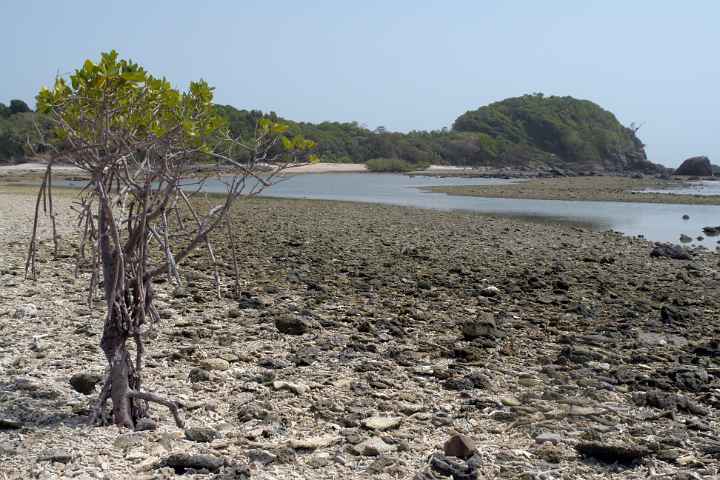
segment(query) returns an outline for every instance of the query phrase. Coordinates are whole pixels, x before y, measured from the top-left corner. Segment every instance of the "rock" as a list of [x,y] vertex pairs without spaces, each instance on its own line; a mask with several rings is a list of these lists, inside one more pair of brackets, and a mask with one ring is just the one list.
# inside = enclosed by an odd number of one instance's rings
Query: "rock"
[[709,226],[707,226],[703,228],[703,232],[709,237],[711,237],[720,236],[720,226],[714,226],[716,227]]
[[189,376],[189,380],[194,383],[205,381],[210,381],[211,377],[210,373],[206,370],[202,368],[195,367],[190,370]]
[[631,465],[638,462],[651,453],[647,448],[631,445],[614,445],[595,442],[588,442],[586,443],[580,443],[575,446],[576,451],[582,456],[586,458],[593,458],[601,462],[609,464],[613,464],[617,463],[625,465]]
[[474,319],[465,320],[462,325],[462,333],[465,338],[471,340],[481,337],[492,338],[502,338],[504,335],[501,329],[497,327],[493,314],[487,312],[483,312]]
[[392,417],[374,416],[366,419],[362,421],[362,424],[365,428],[376,431],[384,431],[392,429],[398,428],[402,422],[402,417]]
[[291,335],[301,335],[310,331],[312,327],[312,323],[308,320],[296,315],[289,315],[280,315],[275,318],[275,326],[280,333]]
[[353,446],[352,450],[355,454],[363,456],[377,456],[392,452],[394,447],[384,442],[381,438],[375,437],[365,440]]
[[456,458],[466,459],[472,456],[476,452],[476,447],[473,441],[467,436],[460,434],[456,434],[446,441],[444,445],[444,454],[447,456],[458,457]]
[[122,434],[115,438],[113,442],[113,447],[121,450],[125,450],[142,445],[144,442],[145,438],[144,434],[138,433],[130,433],[126,434]]
[[333,463],[334,459],[329,453],[325,452],[321,452],[313,456],[307,460],[307,465],[315,469],[327,467],[329,465]]
[[657,390],[653,390],[648,392],[638,392],[633,394],[633,401],[639,406],[647,406],[657,408],[664,410],[675,411],[680,410],[703,416],[708,415],[708,409],[684,396],[671,393],[667,393]]
[[688,176],[713,176],[713,170],[709,158],[705,156],[699,156],[686,159],[675,171],[673,175]]
[[208,454],[173,453],[164,459],[163,464],[174,469],[180,473],[182,473],[188,469],[200,470],[205,469],[209,471],[214,472],[221,468],[225,462],[223,458]]
[[277,455],[262,449],[250,449],[246,454],[250,461],[256,463],[263,465],[267,465],[277,460]]
[[558,443],[562,442],[562,436],[558,434],[554,433],[541,433],[535,437],[535,441],[537,444],[550,443],[554,445],[558,444]]
[[693,238],[685,234],[681,234],[680,237],[680,242],[684,243],[688,243],[692,242]]
[[329,434],[320,436],[297,439],[291,439],[288,444],[291,448],[303,450],[314,450],[327,447],[339,441],[341,438],[334,435]]
[[682,217],[683,220],[689,220],[690,218],[690,216],[686,214],[685,213]]
[[514,397],[510,396],[504,396],[500,398],[500,402],[505,406],[510,407],[518,407],[522,405],[523,404],[519,400]]
[[480,291],[480,295],[486,297],[494,297],[499,296],[501,292],[499,288],[495,286],[489,286],[484,288]]
[[228,361],[221,358],[210,358],[204,359],[200,362],[200,367],[206,370],[213,370],[222,371],[226,370],[230,368],[230,364]]
[[70,379],[69,382],[73,389],[78,392],[83,394],[88,395],[94,392],[95,386],[97,384],[103,379],[102,375],[93,373],[83,373],[74,374]]
[[4,418],[0,417],[0,430],[16,430],[22,428],[22,423],[18,421],[7,418]]
[[306,385],[298,383],[293,383],[282,381],[275,381],[271,384],[275,390],[287,390],[292,392],[298,395],[302,395],[306,393],[310,390],[310,387]]
[[135,431],[152,431],[157,430],[158,426],[156,422],[149,418],[145,417],[146,418],[140,418],[136,423],[135,427]]
[[33,304],[29,303],[27,304],[21,304],[17,306],[14,315],[14,319],[25,319],[27,318],[36,317],[38,312],[37,307]]
[[72,460],[73,456],[69,451],[61,448],[54,448],[45,451],[38,455],[37,462],[46,461],[67,464]]
[[218,432],[214,429],[209,427],[192,427],[185,430],[185,436],[188,440],[196,442],[205,443],[209,443],[216,439],[220,436]]
[[[429,462],[430,467],[433,471],[437,472],[443,476],[442,478],[446,478],[450,477],[454,480],[477,480],[478,476],[476,470],[475,457],[472,457],[468,463],[455,461],[441,454],[435,453],[431,455]],[[435,475],[420,478],[437,478]]]
[[691,320],[692,315],[686,310],[678,307],[665,305],[661,307],[660,316],[661,321],[666,324],[677,323],[686,323]]
[[650,254],[651,257],[656,258],[669,258],[679,260],[690,260],[690,256],[688,252],[683,248],[679,246],[671,244],[665,243],[655,243],[654,247]]

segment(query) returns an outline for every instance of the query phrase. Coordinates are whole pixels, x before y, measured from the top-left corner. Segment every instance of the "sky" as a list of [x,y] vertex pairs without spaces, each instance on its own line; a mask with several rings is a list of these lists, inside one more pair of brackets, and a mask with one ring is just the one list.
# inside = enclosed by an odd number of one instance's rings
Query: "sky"
[[216,87],[216,102],[241,108],[274,111],[285,118],[301,121],[356,121],[370,128],[383,127],[394,131],[431,130],[449,126],[462,113],[505,98],[537,92],[592,100],[615,114],[623,124],[642,124],[638,134],[647,146],[649,160],[673,167],[689,156],[706,155],[720,165],[720,27],[720,3],[716,0],[543,0],[366,0],[354,2],[337,0],[275,1],[232,0],[198,1],[172,0],[75,1],[0,0],[0,49],[4,67],[0,79],[0,102],[19,97],[34,106],[34,96],[41,86],[50,85],[57,74],[64,75],[81,66],[85,58],[98,59],[100,52],[116,49],[122,57],[135,60],[156,76],[164,76],[180,88],[201,77]]

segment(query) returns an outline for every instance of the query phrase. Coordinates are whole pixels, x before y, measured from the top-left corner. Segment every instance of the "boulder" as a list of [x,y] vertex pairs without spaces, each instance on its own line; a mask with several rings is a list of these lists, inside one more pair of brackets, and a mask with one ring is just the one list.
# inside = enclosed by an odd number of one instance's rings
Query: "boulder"
[[275,318],[275,325],[278,331],[284,334],[293,335],[301,335],[310,331],[312,325],[310,321],[296,315],[281,315]]
[[690,260],[690,256],[687,250],[679,246],[671,244],[663,243],[656,243],[653,249],[650,254],[651,257],[656,258],[668,258],[680,260]]
[[445,455],[464,459],[471,457],[476,452],[476,447],[473,441],[467,436],[460,434],[455,434],[444,445],[444,451]]
[[82,372],[73,375],[70,379],[69,382],[73,389],[78,392],[83,394],[88,395],[94,392],[95,385],[99,383],[102,379],[102,375],[93,373]]
[[674,174],[684,176],[713,176],[713,170],[709,159],[705,156],[699,156],[697,157],[693,157],[686,160],[676,170]]

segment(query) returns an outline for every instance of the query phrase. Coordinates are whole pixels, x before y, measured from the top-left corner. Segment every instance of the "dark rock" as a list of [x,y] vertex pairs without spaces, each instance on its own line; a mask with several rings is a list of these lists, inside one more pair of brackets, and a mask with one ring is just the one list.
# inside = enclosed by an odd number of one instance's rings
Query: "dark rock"
[[459,458],[466,459],[472,456],[476,450],[476,447],[473,441],[467,436],[460,434],[455,434],[444,445],[444,451],[445,455]]
[[685,234],[681,234],[679,240],[683,243],[688,243],[692,242],[692,237],[689,236]]
[[99,383],[102,379],[102,375],[91,373],[77,373],[70,378],[69,382],[73,389],[78,392],[83,394],[88,395],[94,392],[95,385]]
[[184,473],[187,469],[200,470],[204,469],[213,472],[217,471],[225,463],[223,458],[208,454],[175,453],[168,456],[163,462],[164,465],[174,469],[179,473]]
[[709,158],[705,156],[699,156],[686,159],[675,171],[673,175],[690,176],[713,176],[713,170]]
[[682,217],[683,220],[689,220],[690,218],[690,216],[686,214],[685,213]]
[[476,469],[473,465],[468,465],[464,462],[455,461],[441,454],[434,453],[431,456],[429,461],[431,470],[447,477],[451,477],[454,480],[477,480],[477,475]]
[[192,427],[185,430],[185,436],[188,440],[196,442],[204,443],[208,443],[214,440],[219,437],[219,433],[215,429],[208,427]]
[[703,232],[709,237],[711,237],[720,236],[720,226],[714,226],[716,227],[709,226],[707,226],[703,228]]
[[604,463],[613,464],[618,463],[624,465],[632,465],[637,463],[652,452],[648,449],[643,447],[630,445],[613,445],[596,442],[578,443],[575,448],[580,455],[586,458],[592,458]]
[[662,322],[667,324],[676,323],[686,323],[691,320],[692,315],[685,309],[680,308],[675,306],[662,306],[660,313],[660,318]]
[[704,416],[709,413],[706,408],[684,396],[676,394],[663,392],[658,390],[654,390],[644,393],[640,392],[633,394],[633,401],[640,406],[647,406],[665,410],[674,411],[680,410]]
[[140,418],[136,423],[135,427],[135,431],[152,431],[157,430],[158,426],[156,422],[149,418],[145,417],[146,418]]
[[683,248],[679,246],[667,243],[656,243],[653,249],[650,254],[651,257],[656,258],[669,258],[679,260],[690,260],[690,256],[688,252]]
[[697,392],[706,390],[709,379],[708,373],[705,369],[697,367],[678,367],[669,370],[667,374],[674,382],[677,388],[683,390]]
[[0,430],[16,430],[22,428],[22,423],[18,421],[7,418],[0,418]]
[[190,370],[189,376],[189,380],[194,383],[205,381],[209,381],[211,377],[210,374],[207,370],[201,368],[195,367]]
[[293,335],[301,335],[310,331],[312,326],[311,322],[297,315],[288,314],[275,317],[275,325],[278,331],[284,334]]

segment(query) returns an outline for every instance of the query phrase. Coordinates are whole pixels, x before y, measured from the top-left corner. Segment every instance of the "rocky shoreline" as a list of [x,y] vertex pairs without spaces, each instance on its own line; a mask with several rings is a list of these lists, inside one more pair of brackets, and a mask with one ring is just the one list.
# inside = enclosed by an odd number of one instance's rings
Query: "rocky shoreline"
[[[611,233],[595,233],[578,226],[537,223],[525,220],[377,205],[301,200],[252,199],[236,212],[236,224],[245,226],[240,237],[241,295],[235,297],[228,247],[219,237],[218,255],[224,260],[223,299],[213,298],[211,267],[201,251],[189,261],[181,288],[166,282],[157,285],[162,323],[149,331],[145,386],[181,402],[188,429],[179,431],[168,412],[154,406],[146,431],[132,432],[84,426],[89,404],[98,395],[97,376],[105,365],[98,344],[103,312],[87,308],[86,274],[75,280],[71,230],[63,229],[59,259],[52,259],[48,221],[42,223],[41,277],[36,283],[21,278],[34,197],[28,189],[0,186],[0,371],[0,471],[8,478],[180,478],[257,479],[304,478],[456,479],[489,478],[712,478],[720,473],[720,340],[720,279],[718,254],[701,249],[685,251],[686,261],[651,255],[652,243]],[[70,227],[72,190],[57,196],[58,224]]]

